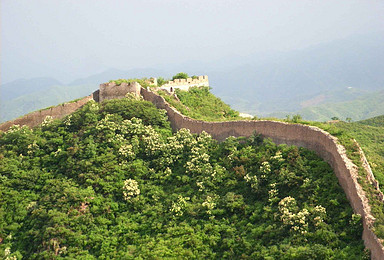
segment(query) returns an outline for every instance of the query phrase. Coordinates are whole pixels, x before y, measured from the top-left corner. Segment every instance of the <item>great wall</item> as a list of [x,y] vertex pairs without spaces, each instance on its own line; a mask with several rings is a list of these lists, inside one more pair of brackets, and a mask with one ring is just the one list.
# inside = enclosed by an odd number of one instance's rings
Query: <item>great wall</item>
[[209,86],[209,83],[208,76],[204,75],[206,76],[199,76],[195,78],[179,79],[175,79],[171,81],[169,81],[165,84],[160,87],[160,89],[162,89],[166,90],[171,93],[172,93],[175,88],[177,88],[183,90],[188,90],[190,86],[199,86],[197,87],[205,86]]
[[[348,158],[344,147],[338,143],[338,139],[319,128],[305,125],[263,120],[251,121],[243,121],[209,122],[191,119],[183,115],[173,108],[160,96],[148,89],[142,88],[137,82],[127,83],[123,83],[118,86],[114,82],[110,83],[101,84],[99,89],[89,96],[79,100],[28,114],[20,118],[0,124],[0,131],[6,131],[13,125],[25,125],[31,127],[37,126],[42,123],[46,116],[50,116],[55,119],[61,118],[76,111],[89,101],[93,100],[100,102],[107,99],[122,98],[128,93],[132,92],[141,95],[144,99],[153,103],[158,108],[166,110],[170,122],[173,130],[177,130],[183,128],[187,128],[193,133],[200,133],[204,131],[212,135],[212,137],[220,141],[230,136],[250,136],[255,131],[265,137],[270,138],[277,144],[283,144],[294,145],[307,148],[314,151],[332,167],[354,211],[362,216],[363,228],[363,238],[365,246],[371,251],[371,258],[375,260],[384,259],[384,247],[382,243],[372,230],[374,219],[372,215],[367,196],[358,182],[358,167]],[[379,192],[382,200],[383,196],[379,189],[379,186],[373,175],[363,152],[361,150],[361,157],[367,177]]]

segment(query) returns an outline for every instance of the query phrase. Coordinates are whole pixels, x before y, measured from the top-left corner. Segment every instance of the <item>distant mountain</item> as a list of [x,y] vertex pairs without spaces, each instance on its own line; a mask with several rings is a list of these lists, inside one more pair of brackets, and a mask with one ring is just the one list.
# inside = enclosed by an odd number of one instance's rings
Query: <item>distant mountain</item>
[[82,97],[90,94],[98,88],[101,83],[107,82],[112,79],[125,78],[142,77],[161,76],[162,72],[159,70],[147,68],[149,69],[134,69],[126,71],[115,69],[110,69],[104,72],[92,75],[88,77],[76,80],[66,86],[54,79],[50,78],[35,78],[26,80],[21,79],[0,86],[1,93],[0,114],[0,122],[7,121],[33,111]]
[[[354,37],[312,47],[304,50],[282,53],[277,52],[267,55],[259,54],[244,58],[243,64],[226,70],[209,72],[211,86],[213,86],[213,92],[235,108],[244,107],[244,104],[236,104],[240,102],[247,102],[248,110],[243,112],[252,113],[258,115],[264,115],[278,111],[296,112],[302,108],[302,102],[313,98],[317,95],[324,95],[330,91],[342,90],[350,87],[364,91],[371,91],[384,89],[384,44],[384,34],[382,35]],[[339,98],[339,101],[347,101],[348,99]]]
[[[274,52],[258,53],[244,57],[236,55],[225,57],[217,61],[207,62],[192,61],[179,64],[169,64],[165,63],[154,68],[140,68],[128,70],[112,69],[76,80],[64,86],[56,80],[47,78],[15,81],[1,86],[1,116],[0,121],[9,119],[43,107],[77,98],[90,93],[89,89],[97,89],[99,84],[113,79],[124,78],[170,76],[182,71],[197,75],[205,74],[209,76],[212,92],[234,108],[242,112],[259,116],[273,116],[284,117],[288,114],[301,113],[310,119],[324,121],[334,116],[349,117],[358,120],[380,114],[380,102],[384,103],[383,95],[371,95],[372,101],[367,95],[384,89],[384,33],[373,35],[359,35],[301,50],[286,52]],[[364,102],[359,98],[364,96]],[[349,114],[357,112],[353,116]],[[355,103],[350,102],[356,99]]]
[[108,82],[109,80],[123,78],[131,78],[154,77],[158,77],[164,75],[164,72],[160,70],[156,69],[149,68],[125,70],[115,69],[112,68],[110,69],[100,73],[89,76],[84,78],[78,79],[70,83],[69,85],[73,86],[75,85],[94,84],[98,85],[105,82]]
[[[349,118],[355,121],[364,119],[384,114],[384,90],[382,91],[369,92],[369,94],[363,94],[351,100],[342,102],[340,101],[330,102],[335,99],[330,98],[328,102],[323,102],[319,105],[308,106],[295,112],[283,111],[274,112],[266,115],[268,117],[284,118],[288,115],[299,114],[306,120],[317,121],[327,121],[335,117],[339,118],[341,120],[345,120]],[[328,96],[324,96],[325,100]],[[345,99],[348,99],[347,94]]]
[[0,96],[2,101],[9,100],[23,95],[28,94],[35,92],[46,90],[54,86],[61,86],[62,83],[52,78],[33,78],[31,79],[21,79],[14,81],[1,85],[0,90],[1,95]]
[[77,86],[53,86],[46,90],[42,90],[27,94],[19,96],[13,99],[3,101],[0,105],[0,122],[7,121],[37,110],[44,108],[73,100],[78,98],[86,96],[90,94],[99,87],[96,85],[79,85]]
[[319,106],[312,107],[308,107],[301,110],[298,113],[302,115],[305,119],[309,120],[324,121],[329,120],[333,117],[337,117],[343,120],[350,118],[354,121],[368,118],[384,114],[384,91],[379,91],[362,96],[355,99],[351,101],[344,102],[330,103],[326,103]]

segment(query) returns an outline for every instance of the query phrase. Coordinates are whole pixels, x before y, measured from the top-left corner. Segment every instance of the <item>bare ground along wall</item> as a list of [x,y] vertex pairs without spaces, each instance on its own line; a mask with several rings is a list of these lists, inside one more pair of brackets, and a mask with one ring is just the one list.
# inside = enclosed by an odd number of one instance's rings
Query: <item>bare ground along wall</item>
[[366,195],[357,181],[358,177],[358,170],[351,160],[347,157],[345,149],[342,145],[338,144],[337,139],[328,133],[316,127],[297,124],[290,124],[282,122],[261,120],[259,121],[238,121],[216,122],[209,122],[190,119],[169,106],[169,105],[163,98],[148,90],[142,88],[141,93],[145,100],[151,101],[159,108],[166,110],[173,129],[176,130],[183,128],[187,128],[193,133],[200,133],[204,131],[212,135],[212,137],[220,141],[230,136],[250,136],[255,131],[265,137],[270,138],[276,143],[300,146],[314,151],[327,162],[331,165],[354,211],[362,216],[363,224],[363,239],[366,247],[371,250],[371,258],[375,260],[380,260],[384,259],[384,248],[381,242],[373,232],[371,228],[374,220]]

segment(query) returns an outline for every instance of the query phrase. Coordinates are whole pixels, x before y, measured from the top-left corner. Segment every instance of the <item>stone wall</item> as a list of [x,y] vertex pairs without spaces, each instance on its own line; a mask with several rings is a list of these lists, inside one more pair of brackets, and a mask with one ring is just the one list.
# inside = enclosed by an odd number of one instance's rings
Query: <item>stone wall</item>
[[[265,137],[270,138],[276,143],[300,146],[314,151],[327,162],[328,162],[333,169],[354,211],[362,216],[363,224],[363,238],[365,245],[371,252],[371,259],[384,259],[384,248],[381,242],[373,232],[371,228],[374,220],[369,206],[367,197],[358,182],[358,169],[347,156],[345,149],[342,145],[338,144],[337,139],[328,133],[316,127],[297,124],[291,124],[282,122],[261,120],[259,121],[238,121],[216,122],[209,122],[194,120],[184,116],[174,109],[170,107],[166,101],[161,97],[146,89],[142,89],[141,93],[145,100],[151,101],[159,108],[166,110],[173,129],[176,130],[183,128],[187,128],[193,133],[200,133],[204,131],[212,135],[212,137],[218,140],[223,140],[230,136],[249,136],[255,131]],[[373,175],[368,178],[374,178]]]
[[30,113],[22,117],[9,121],[0,124],[0,131],[7,131],[11,126],[16,125],[34,127],[42,123],[47,116],[51,116],[54,119],[58,119],[63,117],[74,112],[85,104],[89,101],[93,99],[93,94],[90,95],[74,102],[66,103],[53,107],[33,112]]
[[191,87],[194,86],[209,86],[209,83],[208,76],[204,75],[206,76],[198,76],[198,78],[196,79],[191,78],[183,79],[176,79],[172,81],[167,81],[169,82],[165,84],[160,87],[160,89],[162,89],[166,90],[170,92],[173,92],[173,89],[178,88],[178,89],[187,90]]
[[100,84],[99,93],[99,102],[101,102],[108,99],[114,99],[123,98],[128,93],[134,93],[138,95],[140,95],[140,91],[141,87],[139,83],[135,82],[126,83],[124,82],[117,86],[115,82],[112,82],[108,83]]

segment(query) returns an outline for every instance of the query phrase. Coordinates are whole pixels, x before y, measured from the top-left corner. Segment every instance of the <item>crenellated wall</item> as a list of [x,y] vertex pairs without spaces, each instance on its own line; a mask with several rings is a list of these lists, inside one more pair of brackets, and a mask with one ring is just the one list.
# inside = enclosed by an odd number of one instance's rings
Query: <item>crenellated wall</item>
[[[238,121],[216,122],[209,122],[190,119],[169,106],[167,102],[161,97],[150,91],[142,88],[141,93],[145,100],[151,101],[159,108],[166,110],[173,129],[176,130],[183,128],[187,128],[193,133],[200,133],[204,131],[212,135],[212,137],[218,140],[223,140],[230,136],[250,136],[255,131],[265,137],[270,138],[277,144],[284,144],[300,146],[314,151],[327,162],[328,162],[333,169],[354,211],[362,216],[363,224],[363,239],[366,247],[371,250],[371,258],[375,260],[384,259],[384,247],[372,230],[374,219],[365,193],[358,182],[358,169],[347,156],[344,147],[338,143],[337,139],[328,133],[316,127],[297,124],[291,124],[282,122],[261,120],[257,121]],[[368,177],[374,180],[373,174]],[[377,180],[375,183],[378,189]],[[362,153],[362,158],[366,159]]]
[[199,77],[195,79],[191,78],[183,79],[176,79],[172,81],[167,81],[169,82],[165,84],[160,87],[160,89],[162,89],[166,90],[170,92],[173,92],[173,89],[178,88],[178,89],[187,90],[191,87],[194,86],[199,86],[197,87],[205,86],[209,86],[209,83],[208,76],[204,75],[206,76],[197,76]]

